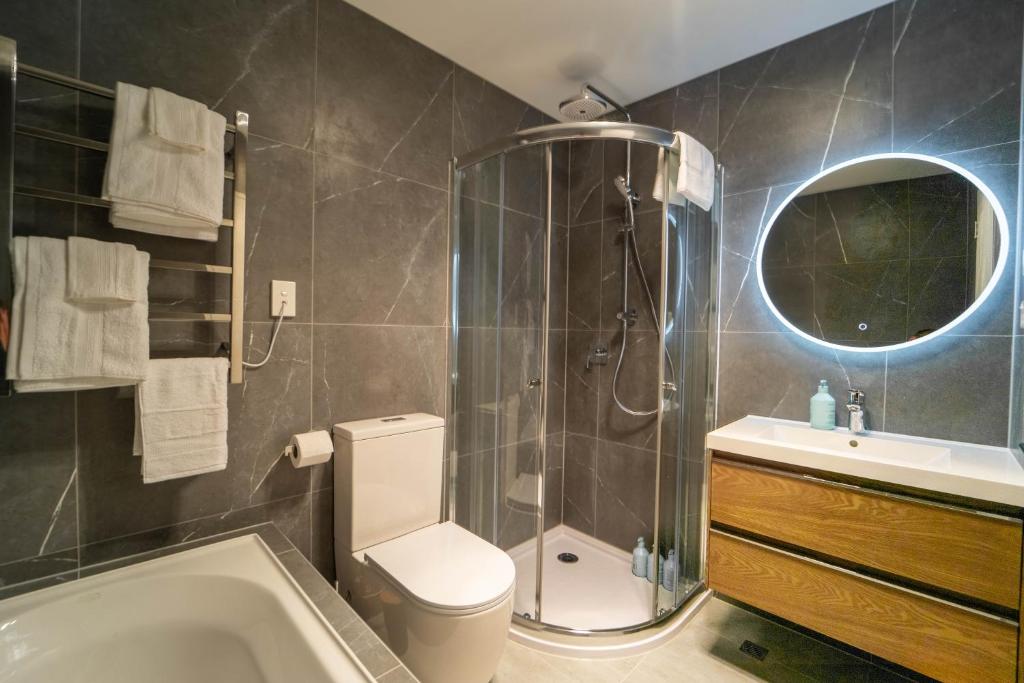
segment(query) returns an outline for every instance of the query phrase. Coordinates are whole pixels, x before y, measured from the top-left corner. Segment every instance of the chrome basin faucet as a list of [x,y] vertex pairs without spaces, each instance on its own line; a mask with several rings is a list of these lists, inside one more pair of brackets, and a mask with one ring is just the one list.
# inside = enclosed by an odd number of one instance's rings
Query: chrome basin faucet
[[865,400],[865,392],[858,390],[852,389],[848,391],[848,400],[846,406],[849,416],[849,432],[857,434],[861,434],[866,433],[864,404]]

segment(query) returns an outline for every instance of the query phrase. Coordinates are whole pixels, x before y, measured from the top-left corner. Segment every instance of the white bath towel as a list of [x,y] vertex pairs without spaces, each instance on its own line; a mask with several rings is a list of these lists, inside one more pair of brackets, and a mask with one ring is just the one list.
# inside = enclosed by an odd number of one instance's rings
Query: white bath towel
[[118,304],[137,301],[139,293],[139,277],[148,277],[148,273],[139,273],[136,247],[127,244],[106,242],[72,236],[67,239],[67,300],[79,303],[108,304]]
[[[714,157],[708,149],[694,138],[676,130],[674,143],[669,154],[668,169],[670,194],[669,203],[681,205],[688,201],[693,202],[705,211],[710,209],[713,203],[715,183],[715,166]],[[664,201],[663,192],[664,181],[662,170],[664,166],[665,150],[659,148],[658,166],[652,195],[656,201]]]
[[150,360],[146,380],[136,387],[134,454],[141,456],[143,481],[149,483],[201,474],[225,469],[227,461],[227,433],[228,423],[227,398],[228,360],[224,358],[181,358]]
[[149,132],[147,112],[149,97],[145,89],[118,82],[114,120],[103,187],[103,198],[111,202],[110,221],[116,227],[163,235],[213,241],[218,240],[218,228],[223,215],[224,169],[223,139],[226,125],[225,117],[207,110],[206,147],[202,152],[189,151],[167,143]]
[[64,240],[38,237],[15,237],[11,247],[15,289],[13,300],[11,337],[6,370],[7,379],[14,380],[16,390],[22,392],[60,391],[131,385],[140,381],[145,375],[149,349],[148,306],[147,294],[149,254],[136,252],[137,268],[146,276],[139,278],[136,302],[117,305],[81,304],[67,301],[67,247]]
[[209,110],[205,105],[156,87],[148,89],[148,127],[150,134],[169,144],[194,152],[202,152],[206,150],[206,140]]

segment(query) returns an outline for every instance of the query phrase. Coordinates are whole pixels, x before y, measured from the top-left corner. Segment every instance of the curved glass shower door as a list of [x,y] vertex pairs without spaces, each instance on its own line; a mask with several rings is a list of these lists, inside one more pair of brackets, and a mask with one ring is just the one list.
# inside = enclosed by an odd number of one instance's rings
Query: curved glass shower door
[[[450,492],[449,515],[454,521],[508,552],[524,545],[531,546],[542,522],[541,497],[544,425],[541,416],[544,393],[542,364],[545,348],[545,291],[547,196],[544,147],[533,147],[498,155],[454,174],[453,267],[452,367],[455,371],[451,417],[453,439],[449,451]],[[535,569],[517,565],[516,613],[534,615],[539,588]]]
[[[522,133],[531,139],[504,141],[453,166],[450,375],[447,517],[506,551],[517,565],[514,622],[523,626],[575,634],[612,635],[637,630],[668,616],[704,586],[707,460],[703,448],[713,404],[708,401],[713,351],[716,214],[687,204],[665,206],[650,199],[660,147],[671,146],[672,134],[649,127],[600,123],[543,127]],[[633,575],[631,552],[639,538],[656,559],[651,577]],[[627,140],[631,141],[635,188],[628,181]],[[641,196],[630,211],[630,190]]]

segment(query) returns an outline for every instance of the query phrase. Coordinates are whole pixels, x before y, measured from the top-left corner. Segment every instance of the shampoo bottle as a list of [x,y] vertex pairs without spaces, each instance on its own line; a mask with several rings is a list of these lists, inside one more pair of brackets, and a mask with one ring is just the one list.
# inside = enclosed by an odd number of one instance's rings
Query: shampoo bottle
[[632,567],[632,574],[639,577],[646,577],[648,558],[649,553],[645,546],[643,537],[638,537],[637,545],[633,552]]
[[827,381],[823,379],[820,381],[817,392],[810,400],[810,426],[815,429],[832,430],[835,428],[835,399],[830,395]]
[[671,592],[675,590],[676,583],[676,579],[678,572],[678,565],[674,549],[670,549],[668,553],[668,557],[664,564],[663,575],[661,584],[667,591]]

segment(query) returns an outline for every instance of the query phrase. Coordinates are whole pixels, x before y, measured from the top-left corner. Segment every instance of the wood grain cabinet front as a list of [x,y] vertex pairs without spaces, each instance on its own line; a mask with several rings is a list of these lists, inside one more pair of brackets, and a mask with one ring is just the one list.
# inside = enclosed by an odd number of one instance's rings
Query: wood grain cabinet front
[[715,458],[712,465],[711,502],[711,523],[798,547],[879,573],[908,580],[911,584],[930,587],[1015,611],[1020,604],[1022,527],[1020,520],[894,495]]
[[712,589],[942,681],[1013,681],[1016,673],[1017,623],[912,591],[714,529],[709,538],[709,583]]
[[708,561],[709,586],[716,591],[942,681],[1024,682],[1024,668],[1018,665],[1018,648],[1024,649],[1024,631],[1020,630],[1022,566],[1022,523],[1019,509],[997,514],[971,507],[968,500],[954,505],[923,498],[916,490],[885,490],[875,482],[845,478],[815,471],[788,471],[715,452],[712,459]]

